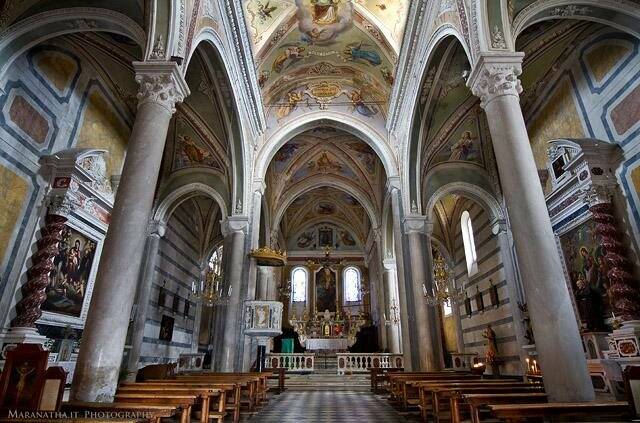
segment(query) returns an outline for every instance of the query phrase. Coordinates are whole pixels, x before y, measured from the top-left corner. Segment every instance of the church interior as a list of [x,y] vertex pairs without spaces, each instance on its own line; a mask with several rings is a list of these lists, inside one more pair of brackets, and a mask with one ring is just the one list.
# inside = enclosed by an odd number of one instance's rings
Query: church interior
[[77,422],[441,422],[640,422],[640,0],[0,0],[0,265],[0,416],[8,421]]

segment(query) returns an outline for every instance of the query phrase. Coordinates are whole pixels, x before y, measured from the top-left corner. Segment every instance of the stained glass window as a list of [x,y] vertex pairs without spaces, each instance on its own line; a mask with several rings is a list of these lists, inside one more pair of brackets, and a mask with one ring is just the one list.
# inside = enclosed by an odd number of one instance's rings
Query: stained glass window
[[292,285],[292,302],[306,302],[306,294],[308,278],[308,274],[306,269],[301,267],[293,269],[291,281]]
[[357,302],[361,300],[360,295],[360,287],[361,281],[360,274],[359,270],[355,267],[347,267],[344,272],[344,286],[345,292],[344,297],[346,302]]

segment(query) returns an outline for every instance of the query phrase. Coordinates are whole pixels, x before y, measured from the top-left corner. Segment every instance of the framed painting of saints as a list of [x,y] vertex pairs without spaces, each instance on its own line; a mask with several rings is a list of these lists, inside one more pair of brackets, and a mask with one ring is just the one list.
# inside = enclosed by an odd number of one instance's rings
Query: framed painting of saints
[[62,240],[58,246],[54,260],[54,267],[49,276],[49,284],[45,290],[46,298],[42,306],[43,311],[77,318],[81,315],[93,269],[98,241],[66,224],[62,234]]

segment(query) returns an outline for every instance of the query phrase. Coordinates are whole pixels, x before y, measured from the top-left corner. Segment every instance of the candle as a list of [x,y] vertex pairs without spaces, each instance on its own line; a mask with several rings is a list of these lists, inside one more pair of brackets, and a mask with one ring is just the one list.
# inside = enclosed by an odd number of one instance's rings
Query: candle
[[527,369],[527,373],[530,373],[531,372],[530,359],[528,358],[524,359],[526,360]]
[[536,375],[538,373],[538,369],[537,362],[536,360],[533,360],[533,370]]

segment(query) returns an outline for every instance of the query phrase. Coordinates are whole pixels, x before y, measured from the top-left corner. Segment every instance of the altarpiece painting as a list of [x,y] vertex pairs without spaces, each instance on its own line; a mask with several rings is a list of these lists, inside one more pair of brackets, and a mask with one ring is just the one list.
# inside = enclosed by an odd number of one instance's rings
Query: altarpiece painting
[[336,291],[337,273],[328,267],[326,265],[315,274],[316,296],[316,311],[321,313],[327,310],[330,312],[337,312],[336,300],[337,302]]
[[62,240],[59,244],[54,261],[54,268],[49,276],[49,284],[45,291],[46,299],[42,306],[42,310],[74,317],[80,317],[87,289],[96,251],[97,242],[73,228],[66,226],[63,232]]

